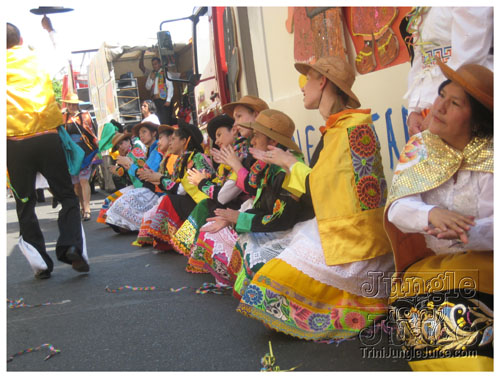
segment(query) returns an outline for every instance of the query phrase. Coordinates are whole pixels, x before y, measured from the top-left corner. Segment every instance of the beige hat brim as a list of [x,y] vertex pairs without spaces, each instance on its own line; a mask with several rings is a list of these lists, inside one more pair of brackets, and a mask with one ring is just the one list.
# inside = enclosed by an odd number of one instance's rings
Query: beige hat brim
[[456,71],[451,68],[440,60],[441,59],[436,59],[436,61],[446,78],[458,84],[468,93],[483,105],[492,111],[493,109],[493,98],[472,85]]
[[112,147],[112,149],[117,149],[117,147],[124,139],[132,137],[131,136],[131,135],[127,133],[123,134],[115,141],[115,142]]
[[351,108],[355,109],[361,107],[360,101],[351,89],[346,87],[343,83],[338,81],[336,78],[325,72],[319,68],[307,63],[295,63],[295,67],[298,72],[306,76],[310,69],[313,69],[319,73],[324,76],[333,83],[345,93],[349,98],[347,105]]
[[239,125],[257,131],[265,135],[271,139],[288,148],[297,152],[301,152],[300,147],[291,139],[270,129],[267,127],[257,122],[249,122],[245,123],[237,124]]
[[79,104],[83,103],[83,101],[77,100],[65,100],[62,102],[70,104]]

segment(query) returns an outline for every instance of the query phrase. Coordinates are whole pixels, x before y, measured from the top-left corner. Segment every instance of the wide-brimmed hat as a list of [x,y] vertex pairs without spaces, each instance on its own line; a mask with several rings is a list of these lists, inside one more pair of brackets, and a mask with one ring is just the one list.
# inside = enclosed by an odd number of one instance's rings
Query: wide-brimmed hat
[[203,142],[203,136],[201,132],[198,127],[192,124],[187,123],[184,121],[180,120],[179,119],[178,124],[179,129],[181,129],[185,131],[190,135],[192,140],[199,146],[201,146]]
[[353,68],[344,58],[333,56],[319,58],[314,64],[299,63],[295,63],[295,68],[302,74],[307,75],[308,70],[313,69],[323,75],[345,93],[349,98],[347,106],[351,108],[359,108],[360,104],[359,100],[355,94],[351,90],[353,84],[355,80],[355,73]]
[[239,124],[244,127],[250,128],[263,134],[276,141],[280,144],[290,149],[300,152],[300,148],[292,139],[295,128],[293,120],[283,112],[273,109],[267,109],[260,112],[254,122],[243,123]]
[[234,123],[234,119],[226,114],[222,114],[215,117],[208,122],[207,128],[207,132],[211,139],[215,142],[217,129],[221,127],[232,128],[232,127]]
[[154,123],[148,121],[146,122],[142,122],[138,124],[137,124],[132,128],[131,133],[134,136],[138,136],[139,132],[139,130],[143,127],[147,127],[151,132],[155,131],[158,132],[158,125]]
[[158,135],[163,132],[168,131],[174,132],[178,127],[177,125],[170,126],[170,125],[163,124],[158,126]]
[[476,64],[464,64],[455,71],[444,63],[439,59],[436,60],[443,73],[446,77],[459,85],[469,94],[491,111],[493,110],[493,84],[494,79],[493,72],[486,67]]
[[264,110],[269,109],[269,107],[266,102],[255,96],[247,95],[238,100],[238,101],[226,104],[222,106],[223,111],[230,116],[233,117],[233,113],[236,106],[241,105],[248,107],[256,112],[260,112]]
[[112,150],[116,150],[117,149],[119,144],[124,140],[128,138],[130,139],[131,135],[127,133],[124,133],[116,132],[111,141],[112,146]]
[[76,93],[73,93],[69,92],[66,96],[66,97],[63,101],[63,102],[73,104],[79,104],[83,102],[84,101],[81,101]]

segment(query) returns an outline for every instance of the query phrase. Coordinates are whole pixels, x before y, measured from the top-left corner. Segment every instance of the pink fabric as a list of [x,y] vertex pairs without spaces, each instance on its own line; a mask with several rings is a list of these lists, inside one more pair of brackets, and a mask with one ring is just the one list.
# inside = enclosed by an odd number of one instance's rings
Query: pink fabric
[[242,167],[241,167],[237,173],[237,179],[236,183],[237,187],[241,189],[244,192],[248,194],[245,189],[245,181],[247,177],[249,172],[246,168]]

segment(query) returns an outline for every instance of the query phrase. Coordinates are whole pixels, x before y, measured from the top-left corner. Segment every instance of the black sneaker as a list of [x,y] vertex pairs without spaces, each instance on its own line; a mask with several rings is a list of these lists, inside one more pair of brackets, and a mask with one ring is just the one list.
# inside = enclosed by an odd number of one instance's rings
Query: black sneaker
[[51,277],[51,272],[48,270],[43,270],[35,273],[35,278],[38,279],[47,279]]
[[80,272],[89,272],[89,266],[88,264],[81,255],[77,252],[77,248],[73,246],[70,246],[66,252],[65,256],[67,260],[71,261],[72,267],[75,271]]

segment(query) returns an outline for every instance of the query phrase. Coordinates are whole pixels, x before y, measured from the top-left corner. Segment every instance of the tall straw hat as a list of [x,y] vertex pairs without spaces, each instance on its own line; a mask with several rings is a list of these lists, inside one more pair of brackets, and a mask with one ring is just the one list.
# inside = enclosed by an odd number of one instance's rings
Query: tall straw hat
[[62,102],[73,104],[79,104],[83,102],[84,101],[80,101],[78,96],[76,93],[72,93],[68,92],[68,93],[65,100]]
[[283,112],[271,109],[261,111],[254,122],[242,123],[241,126],[253,129],[265,135],[290,149],[300,152],[300,148],[292,139],[295,128],[293,120]]
[[349,97],[347,104],[350,108],[360,108],[360,103],[356,95],[351,90],[353,84],[355,80],[355,72],[351,65],[344,59],[334,56],[330,56],[328,57],[323,57],[319,59],[313,64],[299,63],[295,63],[295,68],[302,74],[307,75],[307,73],[310,69],[314,69],[333,83]]
[[464,64],[455,71],[444,63],[439,59],[436,60],[443,73],[446,77],[459,85],[470,95],[491,111],[493,111],[493,93],[494,79],[493,72],[486,67],[476,64]]
[[223,111],[230,116],[233,117],[233,113],[236,106],[241,105],[248,107],[257,112],[260,112],[264,110],[269,109],[269,107],[266,102],[255,96],[248,95],[244,96],[238,101],[226,104],[222,106]]

